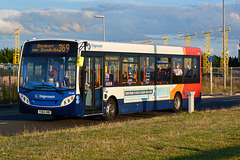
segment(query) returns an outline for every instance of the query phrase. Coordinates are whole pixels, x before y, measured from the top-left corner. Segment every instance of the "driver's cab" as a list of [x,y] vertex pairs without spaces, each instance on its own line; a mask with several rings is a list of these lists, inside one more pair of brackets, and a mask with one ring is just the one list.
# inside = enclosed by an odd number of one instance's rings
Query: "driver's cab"
[[55,87],[64,88],[68,88],[72,89],[75,88],[75,80],[76,62],[76,58],[74,57],[42,57],[34,58],[24,57],[23,72],[23,87],[29,88],[28,87],[33,88],[30,85],[37,83],[47,84],[52,86]]

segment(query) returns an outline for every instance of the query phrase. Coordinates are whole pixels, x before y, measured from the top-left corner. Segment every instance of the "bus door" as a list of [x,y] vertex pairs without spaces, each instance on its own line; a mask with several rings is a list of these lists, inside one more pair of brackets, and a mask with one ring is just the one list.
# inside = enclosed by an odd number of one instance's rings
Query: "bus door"
[[85,72],[83,73],[85,74],[84,77],[85,81],[84,84],[85,89],[84,100],[84,115],[88,115],[92,114],[103,113],[103,109],[102,88],[102,67],[103,69],[102,62],[102,57],[85,57],[84,68]]

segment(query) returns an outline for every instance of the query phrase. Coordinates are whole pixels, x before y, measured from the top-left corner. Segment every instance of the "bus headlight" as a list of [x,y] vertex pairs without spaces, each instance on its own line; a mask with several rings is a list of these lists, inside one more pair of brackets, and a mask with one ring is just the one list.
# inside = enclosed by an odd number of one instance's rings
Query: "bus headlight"
[[71,95],[73,96],[66,97],[65,100],[64,98],[61,104],[61,107],[66,106],[73,102],[75,98],[75,95]]
[[30,105],[29,97],[28,99],[27,96],[23,95],[25,94],[19,93],[19,96],[22,101],[27,104]]

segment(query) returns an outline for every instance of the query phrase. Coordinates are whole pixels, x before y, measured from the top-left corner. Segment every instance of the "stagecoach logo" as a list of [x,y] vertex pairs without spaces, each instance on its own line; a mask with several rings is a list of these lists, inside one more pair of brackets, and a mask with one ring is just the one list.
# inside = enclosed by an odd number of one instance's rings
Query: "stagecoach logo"
[[39,97],[36,93],[35,98],[40,98],[44,99],[47,98],[52,99],[56,97],[53,95],[39,95]]
[[94,48],[95,49],[99,48],[103,48],[103,45],[93,44],[88,43],[86,47],[87,47],[87,50],[90,50]]
[[87,47],[87,50],[90,50],[91,48],[91,46],[89,42],[86,47]]

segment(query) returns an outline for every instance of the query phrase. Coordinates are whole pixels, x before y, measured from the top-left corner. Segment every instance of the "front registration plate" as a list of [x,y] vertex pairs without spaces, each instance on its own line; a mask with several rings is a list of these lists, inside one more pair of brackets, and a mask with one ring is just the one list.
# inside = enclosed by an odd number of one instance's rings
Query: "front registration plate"
[[52,111],[50,110],[38,110],[38,114],[44,114],[51,115],[52,113]]

